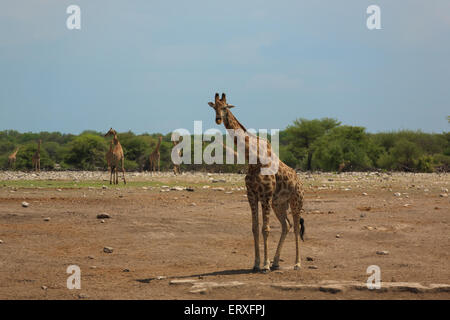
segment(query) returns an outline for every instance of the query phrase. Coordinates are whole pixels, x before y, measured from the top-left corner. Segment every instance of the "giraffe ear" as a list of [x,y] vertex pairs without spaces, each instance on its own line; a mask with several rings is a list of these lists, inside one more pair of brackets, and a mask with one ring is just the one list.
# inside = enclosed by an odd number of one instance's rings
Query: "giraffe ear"
[[234,108],[236,106],[232,105],[227,105],[227,108]]
[[212,102],[208,102],[208,105],[213,108],[215,107],[214,103]]

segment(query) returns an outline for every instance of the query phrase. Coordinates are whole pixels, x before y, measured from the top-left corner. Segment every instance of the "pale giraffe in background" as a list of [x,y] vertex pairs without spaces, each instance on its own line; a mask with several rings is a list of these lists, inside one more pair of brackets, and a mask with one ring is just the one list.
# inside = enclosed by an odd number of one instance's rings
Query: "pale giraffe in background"
[[37,150],[33,156],[32,157],[32,165],[34,170],[38,172],[40,172],[40,151],[42,140],[38,140],[38,146]]
[[150,154],[149,159],[150,172],[151,171],[160,171],[160,151],[159,151],[162,140],[162,136],[159,136],[159,139],[156,147],[154,151]]
[[[173,165],[173,169],[174,175],[181,174],[181,172],[180,165],[174,164]],[[180,150],[182,149],[178,150],[178,156],[182,157],[182,150]],[[179,142],[180,141],[178,141],[173,141],[174,148]]]
[[20,147],[21,146],[17,147],[15,151],[10,155],[8,156],[8,160],[9,168],[11,169],[15,169],[16,160],[16,156],[20,148]]

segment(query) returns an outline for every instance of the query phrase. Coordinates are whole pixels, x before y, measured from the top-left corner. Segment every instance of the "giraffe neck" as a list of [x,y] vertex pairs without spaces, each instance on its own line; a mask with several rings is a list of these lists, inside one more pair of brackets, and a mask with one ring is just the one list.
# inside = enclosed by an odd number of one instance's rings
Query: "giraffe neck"
[[226,115],[224,118],[224,125],[226,128],[227,129],[239,130],[240,129],[244,131],[245,132],[247,132],[246,128],[242,125],[232,113],[228,108],[226,111]]
[[[253,136],[253,138],[256,138],[256,143],[253,139],[253,143],[259,144],[259,137],[252,134],[248,132],[246,128],[242,125],[232,113],[228,108],[226,111],[226,115],[224,118],[224,125],[226,129],[237,130],[242,130],[250,136]],[[259,147],[257,145],[255,150],[253,147],[251,151],[249,143],[250,142],[249,138],[245,138],[245,151],[247,161],[248,157],[251,152],[254,153],[256,152],[256,156],[258,160],[258,164],[249,164],[249,169],[256,171],[254,172],[259,172],[260,163],[259,165],[260,155],[258,151]],[[269,142],[266,140],[267,146],[267,153],[269,156],[273,153]],[[233,143],[237,144],[237,138],[235,138]]]
[[163,139],[159,138],[158,143],[156,147],[155,152],[159,152],[159,150],[161,142],[161,140]]
[[113,140],[114,145],[118,145],[119,143],[119,141],[117,135],[114,135]]

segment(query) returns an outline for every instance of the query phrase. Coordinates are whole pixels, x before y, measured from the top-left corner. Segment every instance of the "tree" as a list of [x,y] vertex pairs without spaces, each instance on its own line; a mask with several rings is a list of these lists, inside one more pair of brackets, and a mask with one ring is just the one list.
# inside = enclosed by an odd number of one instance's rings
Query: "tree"
[[365,170],[374,166],[369,156],[369,153],[373,148],[366,132],[365,133],[365,128],[352,126],[340,126],[332,129],[316,141],[313,147],[316,151],[314,155],[315,167],[328,171],[333,171],[338,169],[340,164],[344,162],[353,170]]
[[77,137],[69,143],[67,154],[65,160],[66,163],[71,165],[76,168],[81,169],[86,169],[90,170],[106,166],[105,154],[108,149],[107,144],[104,138],[97,135],[91,133],[87,133]]
[[339,126],[340,122],[335,119],[327,118],[309,120],[302,118],[294,120],[293,125],[287,127],[285,131],[285,138],[292,156],[300,160],[306,159],[305,167],[307,171],[312,169],[312,162],[314,151],[314,145],[315,141],[334,128]]

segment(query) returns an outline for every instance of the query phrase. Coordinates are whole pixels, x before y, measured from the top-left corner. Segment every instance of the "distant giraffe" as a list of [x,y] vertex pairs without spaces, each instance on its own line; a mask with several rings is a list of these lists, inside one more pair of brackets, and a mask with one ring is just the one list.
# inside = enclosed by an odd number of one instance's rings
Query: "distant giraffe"
[[149,157],[150,171],[160,171],[160,151],[159,151],[162,140],[162,136],[160,136],[155,150],[151,153]]
[[[181,172],[180,165],[174,164],[173,167],[173,171],[175,175],[180,174],[181,174]],[[182,157],[182,153],[181,149],[179,150],[178,151],[178,156]],[[173,143],[174,147],[180,142],[178,141],[173,141]]]
[[345,169],[347,168],[350,163],[350,161],[349,160],[345,160],[341,162],[338,168],[338,173],[342,173],[344,170]]
[[[117,132],[111,128],[105,135],[105,137],[111,135],[113,136],[112,145],[110,146],[112,150],[110,162],[110,184],[115,183],[113,184],[118,184],[118,168],[120,163],[121,169],[123,176],[124,184],[126,184],[124,164],[124,155],[122,147],[119,141],[117,136]],[[114,173],[114,179],[112,178]]]
[[34,155],[33,154],[32,161],[32,165],[34,170],[38,172],[40,172],[40,149],[42,141],[43,140],[38,140],[38,148]]
[[10,155],[9,155],[8,159],[9,167],[12,169],[16,168],[15,167],[16,160],[16,156],[20,148],[21,147],[17,147],[15,151]]
[[[229,109],[235,107],[227,103],[225,93],[219,98],[219,93],[215,93],[215,102],[207,103],[216,111],[215,121],[219,125],[223,122],[225,128],[231,132],[245,132],[245,149],[246,155],[257,155],[257,163],[248,165],[248,172],[245,178],[248,199],[252,213],[252,230],[254,239],[255,259],[253,271],[260,270],[259,233],[259,224],[258,203],[261,202],[263,223],[262,230],[264,245],[264,258],[262,270],[266,272],[270,270],[270,263],[268,255],[269,217],[272,208],[282,227],[281,235],[272,265],[272,269],[278,269],[282,247],[289,229],[287,215],[287,211],[290,206],[293,219],[296,251],[294,269],[300,269],[299,237],[304,233],[304,222],[300,215],[302,210],[304,194],[302,183],[294,170],[285,164],[274,154],[268,141],[251,134],[247,130],[236,118]],[[269,167],[274,163],[278,165],[278,170],[269,174],[262,174],[262,169]],[[265,144],[267,155],[261,154],[256,150]],[[265,162],[261,160],[270,160],[270,165]]]

